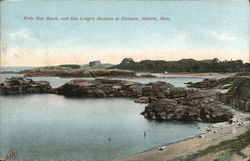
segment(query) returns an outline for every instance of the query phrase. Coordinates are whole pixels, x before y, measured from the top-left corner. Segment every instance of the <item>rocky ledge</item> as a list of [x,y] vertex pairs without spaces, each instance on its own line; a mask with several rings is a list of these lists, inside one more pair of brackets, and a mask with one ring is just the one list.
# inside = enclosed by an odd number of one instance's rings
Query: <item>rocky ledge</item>
[[10,94],[27,93],[48,93],[52,92],[52,87],[51,87],[49,82],[45,81],[34,81],[31,79],[27,79],[20,77],[11,77],[13,78],[8,78],[3,82],[0,85],[0,94]]
[[198,89],[190,89],[178,88],[168,83],[159,81],[145,84],[134,82],[119,80],[115,80],[97,79],[95,80],[73,80],[56,89],[56,92],[59,94],[69,96],[92,97],[126,97],[135,98],[135,102],[142,103],[149,103],[141,114],[145,116],[145,118],[161,121],[179,120],[180,121],[193,121],[208,122],[212,123],[228,121],[232,118],[232,114],[223,109],[219,106],[214,103],[215,93],[211,93],[211,91]]
[[149,104],[142,113],[146,118],[157,120],[164,121],[176,120],[186,122],[192,121],[196,121],[214,123],[228,121],[233,117],[230,113],[218,111],[217,110],[212,108],[206,107],[206,105],[202,106],[192,106],[192,107],[187,105],[178,103],[178,101],[174,99],[170,99],[164,98],[166,99],[161,99],[155,102]]
[[24,74],[24,76],[33,77],[46,76],[53,77],[72,78],[90,78],[107,77],[126,78],[140,78],[140,77],[144,78],[157,77],[149,73],[137,73],[133,71],[124,70],[108,69],[92,69],[76,68],[78,69],[72,68],[64,68],[60,66],[52,66],[50,67],[41,67],[25,70],[18,72],[9,71],[5,72],[0,72],[1,73],[5,74],[12,73],[20,74]]
[[186,83],[187,85],[187,87],[192,88],[200,88],[205,89],[203,88],[208,88],[213,84],[218,81],[215,79],[204,79],[203,81],[192,83],[194,82],[190,82]]
[[161,121],[168,121],[172,120],[187,121],[214,122],[212,123],[219,122],[228,121],[233,117],[230,113],[223,109],[215,103],[215,93],[211,93],[209,90],[195,89],[188,89],[175,87],[168,83],[159,81],[146,84],[135,82],[120,80],[97,79],[93,80],[72,80],[57,88],[52,89],[48,81],[34,81],[31,79],[27,79],[19,77],[14,77],[5,80],[0,86],[1,94],[28,93],[52,93],[66,96],[85,97],[117,97],[134,98],[137,103],[149,103],[141,114],[143,114],[146,118]]
[[79,78],[94,77],[92,78],[101,77],[137,77],[135,72],[129,71],[110,70],[89,70],[73,69],[69,70],[63,69],[43,69],[37,68],[39,69],[25,70],[20,72],[21,74],[25,74],[25,76],[33,77],[42,76],[58,77],[69,78]]
[[[185,96],[186,92],[184,89],[180,89],[176,93],[177,88],[170,84],[165,82],[159,82],[161,81],[145,84],[140,84],[142,83],[120,80],[97,79],[93,80],[72,80],[60,87],[55,90],[59,94],[71,96],[92,97],[120,97],[139,98],[143,97],[146,99],[142,102],[147,103],[153,100],[157,100],[161,98],[170,97],[172,98],[175,97]],[[149,101],[144,101],[147,99]]]
[[242,75],[242,73],[237,74],[237,75],[225,78],[219,79],[204,79],[203,81],[194,83],[191,82],[187,83],[188,87],[204,89],[214,89],[217,91],[216,94],[216,99],[226,104],[237,108],[242,111],[250,112],[250,75]]

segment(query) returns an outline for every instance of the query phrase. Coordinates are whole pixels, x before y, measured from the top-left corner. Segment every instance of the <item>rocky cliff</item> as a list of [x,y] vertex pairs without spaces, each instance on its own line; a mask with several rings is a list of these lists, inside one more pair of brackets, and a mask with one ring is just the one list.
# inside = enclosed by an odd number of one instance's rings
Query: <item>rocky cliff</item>
[[241,76],[242,75],[238,75],[230,77],[219,79],[218,80],[214,79],[204,79],[203,81],[194,83],[190,82],[188,83],[188,87],[194,88],[209,89],[216,89],[217,93],[216,94],[216,99],[224,103],[235,107],[243,111],[245,111],[250,112],[250,77],[249,75],[245,75]]

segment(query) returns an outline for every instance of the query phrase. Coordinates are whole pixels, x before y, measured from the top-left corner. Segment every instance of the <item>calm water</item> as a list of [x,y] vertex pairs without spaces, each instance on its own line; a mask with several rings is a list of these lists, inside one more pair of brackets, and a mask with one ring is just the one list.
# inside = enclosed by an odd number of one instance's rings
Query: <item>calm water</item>
[[[202,78],[188,78],[182,77],[184,78],[108,78],[111,79],[118,79],[132,81],[143,83],[147,83],[159,81],[164,81],[174,85],[174,86],[179,87],[186,87],[186,84],[183,84],[190,81],[195,82],[201,81],[204,79]],[[50,82],[51,86],[55,88],[56,87],[58,87],[69,81],[73,79],[79,79],[90,80],[94,80],[94,78],[68,78],[50,77],[27,77],[35,80],[45,80],[49,82]],[[22,76],[24,75],[20,74],[0,74],[0,82],[4,81],[5,77],[6,78]]]
[[[134,100],[117,98],[107,99],[94,99],[72,98],[67,98],[63,96],[48,94],[35,94],[31,95],[22,95],[0,96],[1,101],[0,152],[0,157],[4,157],[9,151],[16,150],[18,154],[17,159],[28,160],[32,160],[36,159],[43,160],[53,159],[60,160],[76,160],[85,159],[104,160],[121,158],[159,146],[163,144],[174,142],[194,136],[199,133],[198,126],[205,125],[200,123],[185,124],[177,122],[162,123],[154,121],[148,121],[140,114],[144,109],[145,104],[137,104],[132,101]],[[144,130],[147,135],[144,139]]]
[[[60,160],[78,160],[82,159],[89,160],[104,160],[121,158],[153,148],[157,147],[163,144],[174,142],[195,136],[199,133],[198,126],[207,125],[199,123],[185,124],[177,122],[162,123],[154,121],[148,121],[139,113],[144,110],[145,104],[137,104],[132,101],[134,100],[116,98],[108,99],[99,99],[67,98],[62,96],[47,94],[34,94],[32,95],[18,95],[0,96],[0,157],[5,157],[7,153],[13,150],[17,150],[18,156],[16,159],[29,160],[36,160],[34,159],[45,160],[53,159]],[[131,79],[125,79],[126,80],[144,83],[159,81],[165,81],[179,87],[185,87],[185,82],[193,81],[194,82],[202,80],[202,78],[145,78]],[[50,82],[53,87],[58,87],[73,79],[71,78],[43,77],[32,77],[33,80],[45,80]],[[0,74],[0,80],[1,82],[6,78],[14,76],[23,76],[19,74]],[[24,68],[18,69],[7,69],[14,71],[23,70]],[[143,138],[145,130],[147,137]],[[93,78],[83,78],[87,80]]]
[[[184,78],[109,78],[112,79],[118,79],[132,81],[143,83],[147,83],[159,81],[164,81],[168,83],[172,84],[177,87],[185,87],[187,86],[183,83],[186,83],[190,81],[195,82],[201,81],[205,78],[188,78],[182,77]],[[73,79],[74,78],[68,78],[50,77],[30,77],[31,79],[36,80],[45,80],[49,82],[50,82],[51,86],[55,88],[56,87],[58,87],[69,81]],[[22,70],[31,69],[35,67],[1,67],[1,71],[13,71],[17,72]],[[1,82],[6,78],[8,78],[14,76],[14,77],[23,76],[23,74],[0,74],[0,82]],[[95,78],[79,78],[78,79],[92,80]],[[74,79],[76,79],[75,77]]]
[[[201,81],[205,78],[194,78],[184,77],[182,78],[109,78],[112,79],[118,79],[132,81],[143,83],[147,83],[159,81],[164,81],[174,85],[174,86],[181,87],[185,87],[187,86],[183,83],[186,83],[190,81],[195,82]],[[36,80],[44,80],[49,81],[52,87],[58,87],[69,81],[73,79],[74,78],[68,78],[50,77],[30,77],[31,79]],[[1,71],[14,71],[16,72],[27,69],[31,69],[35,67],[3,67],[2,66]],[[20,76],[24,76],[21,74],[0,74],[0,82],[1,82],[6,78],[12,77],[13,76],[15,77]],[[76,78],[79,79],[92,80],[95,78]],[[76,79],[75,77],[74,79]]]
[[3,71],[9,71],[18,72],[22,70],[26,70],[34,68],[35,67],[1,67],[0,69],[1,73]]

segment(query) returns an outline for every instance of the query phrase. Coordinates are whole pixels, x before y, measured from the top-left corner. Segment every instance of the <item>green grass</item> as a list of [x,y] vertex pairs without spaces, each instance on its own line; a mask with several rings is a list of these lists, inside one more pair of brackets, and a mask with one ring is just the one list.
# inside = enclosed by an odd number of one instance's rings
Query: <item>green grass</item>
[[227,153],[223,154],[229,156],[233,154],[237,154],[241,156],[246,157],[248,157],[241,153],[241,150],[250,145],[250,129],[244,133],[239,136],[235,139],[224,141],[217,145],[213,146],[211,146],[203,150],[199,151],[196,153],[188,156],[184,159],[182,160],[188,161],[192,161],[196,159],[211,153],[214,153],[224,151]]
[[234,82],[230,88],[229,92],[228,93],[232,95],[236,98],[237,98],[245,100],[250,99],[250,77],[242,77],[242,78]]
[[86,64],[82,66],[82,68],[87,69],[106,69],[111,67],[115,65],[111,64],[101,64],[90,67],[89,64]]
[[[248,73],[246,72],[238,75],[225,78],[219,79],[216,81],[210,83],[207,88],[209,89],[214,88],[222,88],[224,85],[229,84],[229,86],[227,87],[229,90],[227,94],[229,94],[236,98],[243,100],[249,100],[250,98],[250,76],[246,74]],[[238,76],[240,75],[245,75],[243,76]]]

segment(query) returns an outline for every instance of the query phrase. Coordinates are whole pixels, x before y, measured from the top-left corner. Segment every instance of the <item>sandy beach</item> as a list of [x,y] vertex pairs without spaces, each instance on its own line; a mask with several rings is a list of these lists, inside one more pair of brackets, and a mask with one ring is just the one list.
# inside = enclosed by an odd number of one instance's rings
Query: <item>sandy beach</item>
[[[144,152],[144,153],[137,154],[125,159],[121,159],[120,161],[157,161],[178,160],[182,160],[188,155],[193,154],[199,151],[218,144],[223,141],[234,139],[238,136],[242,134],[247,131],[249,127],[249,123],[245,124],[240,127],[233,127],[221,129],[219,128],[215,128],[217,132],[216,134],[212,131],[205,134],[204,138],[201,138],[197,137],[179,142],[171,144],[166,146],[165,150],[159,151],[161,150],[156,149]],[[214,160],[220,154],[218,153],[213,153],[206,155],[197,159],[198,160],[203,161]],[[235,156],[232,160],[246,160],[250,159],[249,156],[250,147],[248,146],[245,150],[248,156],[248,158],[243,158],[239,156]]]

